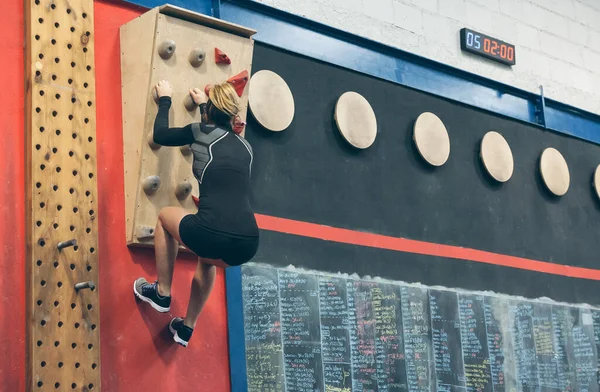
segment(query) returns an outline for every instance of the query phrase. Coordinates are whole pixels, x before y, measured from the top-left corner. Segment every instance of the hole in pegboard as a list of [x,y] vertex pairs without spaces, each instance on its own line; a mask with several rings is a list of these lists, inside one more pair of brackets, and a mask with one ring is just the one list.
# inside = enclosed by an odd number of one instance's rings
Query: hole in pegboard
[[73,208],[73,213],[77,213],[78,212],[78,208],[76,207]]
[[41,367],[45,367],[47,363],[45,361],[41,361],[40,365]]
[[88,107],[91,107],[92,106],[92,102],[90,101],[87,102]]
[[77,170],[73,170],[72,173],[73,176],[77,176],[78,172]]
[[38,306],[42,306],[43,302],[42,300],[37,300],[37,302],[36,302]]
[[65,365],[64,364],[63,362],[58,362],[58,367],[61,368]]
[[57,100],[60,99],[61,95],[60,97],[60,94],[56,93],[58,94],[55,94],[55,97]]
[[74,325],[74,326],[77,330],[80,326],[80,325],[77,321]]
[[52,39],[51,42],[52,45],[55,45],[56,44],[56,40],[54,39]]
[[46,246],[45,245],[45,240],[43,239],[39,239],[38,241],[38,245],[42,247]]
[[54,344],[55,347],[57,347],[61,344],[60,343],[59,341],[55,341]]
[[91,367],[92,369],[96,369],[97,368],[97,364],[96,363],[92,363]]
[[89,160],[90,156],[89,154],[85,154],[84,156],[85,160]]
[[59,321],[57,325],[58,325],[59,329],[60,328],[64,325],[62,321]]
[[60,305],[59,301],[54,301],[54,306],[57,307]]
[[36,221],[36,226],[39,227],[41,226],[42,222],[40,221]]
[[43,345],[43,342],[40,340],[37,341],[37,346],[40,347]]
[[90,179],[93,178],[93,173],[89,173],[89,175],[88,175]]
[[41,170],[45,170],[45,167],[47,167],[43,164],[41,164],[40,167]]
[[40,36],[39,35],[35,35],[35,39],[38,40],[40,39]]
[[91,228],[86,228],[86,233],[90,234],[89,233],[91,232]]
[[88,348],[89,350],[93,349],[93,344],[89,343],[91,344],[88,344]]
[[71,62],[71,66],[73,69],[76,65],[76,63],[75,62]]
[[74,231],[75,230],[75,226],[73,225],[72,225],[69,227],[70,231]]
[[44,19],[43,18],[39,18],[38,21],[41,25],[44,21]]
[[37,182],[36,185],[37,188],[40,188],[41,187],[41,183],[39,182]]
[[40,208],[44,208],[45,207],[45,203],[43,202],[40,203]]
[[92,304],[88,304],[87,307],[87,308],[90,312],[93,308]]
[[88,137],[88,142],[91,142],[89,143],[93,142],[93,137],[89,136],[91,137]]
[[47,322],[45,321],[47,320],[41,320],[40,323],[41,326],[45,326]]
[[40,144],[36,144],[35,148],[37,149],[35,150],[40,150],[41,146]]
[[43,382],[42,381],[38,381],[37,385],[38,387],[42,387],[43,386]]
[[54,191],[58,191],[58,186],[56,185],[54,185],[53,188]]
[[85,35],[89,37],[91,33],[89,32],[91,31],[86,31]]
[[59,114],[58,113],[55,109],[53,112],[52,110],[52,116],[55,117]]
[[[74,117],[71,113],[68,117],[69,120],[72,121]],[[72,101],[76,99],[74,98],[72,98]]]
[[92,253],[92,255],[95,251],[95,248],[91,247],[90,249],[90,253]]
[[60,166],[57,166],[56,168],[56,172],[58,172],[58,173],[62,170]]
[[54,28],[59,28],[60,26],[61,25],[57,22],[55,22],[54,26],[56,27]]
[[56,81],[57,79],[57,75],[54,74],[51,76],[53,81]]
[[57,57],[55,57],[54,61],[56,62],[54,63],[59,63],[60,61],[61,60]]
[[77,343],[73,342],[71,345],[72,348],[75,349],[76,349],[77,345]]
[[69,8],[66,9],[67,14],[69,14],[73,11]]
[[59,264],[56,260],[53,264],[54,268],[58,268],[59,266]]
[[71,309],[75,309],[76,308],[76,304],[74,303],[71,304]]
[[46,281],[45,280],[41,280],[40,285],[43,287],[47,286],[46,285]]
[[77,138],[77,134],[76,133],[72,133],[72,138],[75,139]]
[[86,196],[90,196],[91,192],[90,194],[90,191],[86,191],[85,194]]
[[73,194],[74,193],[74,189],[72,188],[70,188],[69,191],[70,194]]
[[57,210],[60,211],[62,210],[62,205],[57,205]]
[[73,157],[74,153],[73,151],[69,151],[68,155],[71,157]]
[[86,124],[89,123],[89,119],[87,118],[85,118],[84,121]]
[[91,390],[95,387],[94,386],[91,382],[89,385],[88,383],[88,389]]
[[75,32],[75,28],[73,27],[71,27],[70,30],[71,32]]
[[68,79],[68,84],[72,84],[73,82],[73,80],[72,79]]
[[74,263],[71,263],[70,265],[70,269],[73,270],[75,270],[76,266]]
[[60,280],[57,284],[57,287],[60,288],[64,285],[63,284]]
[[72,389],[76,389],[77,388],[77,384],[76,383],[72,383],[71,386]]
[[41,260],[37,260],[36,262],[37,266],[41,266],[42,265],[42,261]]
[[44,55],[41,53],[38,55],[39,59],[43,59]]
[[98,327],[94,324],[92,324],[91,327],[92,330],[94,330]]
[[53,11],[56,7],[57,6],[53,3],[52,5],[51,3],[51,9],[53,9]]
[[79,247],[78,245],[74,245],[73,248],[73,249],[75,252],[78,251]]
[[91,71],[92,67],[89,65],[86,66],[87,71]]
[[55,385],[55,389],[58,389],[60,387],[60,383],[58,382],[56,382]]
[[35,0],[35,4],[38,5],[40,4],[40,0]]
[[87,47],[83,47],[83,52],[86,53],[87,53],[88,50]]
[[75,368],[78,368],[82,365],[78,362],[75,363]]
[[88,83],[86,82],[83,84],[84,88],[87,88],[88,87]]
[[52,150],[52,152],[56,154],[58,150],[55,146]]
[[56,223],[54,223],[53,226],[54,229],[58,229],[59,225]]
[[72,44],[68,43],[70,44],[67,44],[67,48],[70,49],[72,49]]
[[86,12],[82,13],[82,16],[84,19],[87,18],[87,14],[85,13]]
[[89,215],[93,215],[94,214],[94,210],[89,210]]

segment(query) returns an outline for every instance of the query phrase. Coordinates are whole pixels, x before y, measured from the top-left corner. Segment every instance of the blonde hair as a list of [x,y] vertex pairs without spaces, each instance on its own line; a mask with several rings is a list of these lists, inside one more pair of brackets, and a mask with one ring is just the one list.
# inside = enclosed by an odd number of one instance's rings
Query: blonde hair
[[215,107],[222,112],[232,118],[233,118],[239,113],[239,102],[237,94],[233,86],[228,81],[223,83],[214,85],[210,88],[209,97]]

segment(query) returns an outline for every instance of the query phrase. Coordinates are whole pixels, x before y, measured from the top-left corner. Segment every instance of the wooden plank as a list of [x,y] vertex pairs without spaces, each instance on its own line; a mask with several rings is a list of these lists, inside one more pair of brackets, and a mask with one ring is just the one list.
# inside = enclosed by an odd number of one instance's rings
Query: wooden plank
[[155,8],[122,26],[120,30],[122,91],[122,113],[124,156],[124,172],[126,227],[126,233],[127,245],[133,241],[134,234],[133,227],[135,204],[137,195],[142,143],[147,143],[144,132],[146,119],[146,108],[149,95],[149,80],[153,47],[155,35],[148,33],[155,31],[156,17],[159,11]]
[[241,36],[242,37],[249,38],[257,32],[256,30],[206,15],[169,4],[164,5],[159,7],[160,13],[180,19],[199,24],[218,30]]
[[[173,103],[170,114],[170,126],[184,126],[192,122],[200,121],[199,109],[189,112],[183,104],[190,88],[197,87],[202,88],[207,84],[225,81],[230,77],[244,70],[251,71],[253,48],[253,40],[159,13],[157,18],[155,46],[152,53],[150,82],[145,91],[150,91],[157,82],[162,79],[169,80],[173,87]],[[178,148],[164,147],[154,150],[147,143],[141,142],[140,170],[134,215],[134,237],[130,244],[152,246],[154,237],[138,238],[135,233],[139,228],[154,228],[161,208],[168,206],[180,206],[194,214],[197,210],[190,196],[180,201],[173,192],[178,183],[187,182],[192,185],[192,194],[198,195],[198,183],[192,172],[192,154],[186,155]],[[139,131],[150,136],[157,111],[157,105],[150,93],[146,98],[146,119],[144,129]],[[142,188],[143,180],[151,176],[159,176],[162,184],[154,195],[147,195]],[[172,57],[165,60],[159,56],[157,47],[166,40],[174,40],[176,49]],[[197,48],[205,49],[206,57],[202,65],[196,68],[192,67],[188,61],[189,52]],[[231,65],[215,65],[214,47],[222,49],[231,59]],[[241,108],[240,115],[242,121],[246,119],[248,100],[247,88],[240,99]]]
[[[97,219],[95,80],[94,57],[93,0],[70,2],[46,0],[26,0],[26,76],[27,100],[26,104],[27,208],[27,292],[28,390],[101,390],[100,377],[100,335],[99,288],[76,291],[73,286],[79,282],[92,281],[98,286],[98,224]],[[58,242],[75,239],[76,245],[61,250],[57,249]]]

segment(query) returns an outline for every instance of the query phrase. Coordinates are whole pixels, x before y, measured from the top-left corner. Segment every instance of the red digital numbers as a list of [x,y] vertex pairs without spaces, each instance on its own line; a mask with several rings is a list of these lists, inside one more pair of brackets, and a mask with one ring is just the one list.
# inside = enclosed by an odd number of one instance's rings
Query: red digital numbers
[[484,38],[483,48],[484,52],[488,53],[495,56],[500,56],[500,57],[509,61],[513,61],[514,57],[514,48],[505,44],[498,45],[497,41],[493,41],[488,38]]

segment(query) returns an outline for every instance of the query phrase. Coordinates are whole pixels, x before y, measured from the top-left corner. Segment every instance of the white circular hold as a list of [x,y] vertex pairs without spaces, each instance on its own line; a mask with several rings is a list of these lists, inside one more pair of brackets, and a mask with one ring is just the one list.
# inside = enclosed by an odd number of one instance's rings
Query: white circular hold
[[293,95],[286,82],[277,74],[269,70],[262,70],[255,73],[251,78],[249,84],[249,92],[248,100],[251,113],[261,126],[269,130],[278,132],[288,128],[293,119],[295,110]]
[[450,141],[448,133],[443,123],[439,117],[430,112],[424,112],[419,116],[415,122],[413,132],[413,138],[420,155],[430,164],[434,166],[441,166],[447,161],[450,151]]
[[553,148],[546,148],[542,153],[540,161],[540,170],[542,178],[549,191],[558,196],[564,195],[568,190],[570,183],[570,175],[567,162],[559,151]]
[[377,123],[375,114],[369,102],[361,95],[352,91],[347,91],[339,97],[335,107],[334,118],[340,133],[347,142],[353,146],[360,149],[366,149],[372,145],[377,135]]
[[513,155],[510,147],[505,138],[499,133],[495,131],[488,131],[482,139],[481,144],[481,151],[480,155],[484,166],[487,171],[493,178],[499,182],[505,182],[509,180],[513,173],[514,167]]
[[595,192],[598,198],[600,199],[600,165],[598,165],[594,173],[593,181],[593,185],[595,190]]

